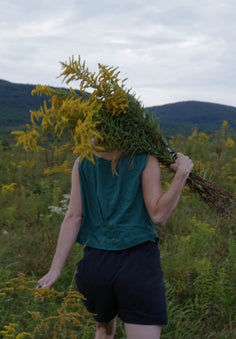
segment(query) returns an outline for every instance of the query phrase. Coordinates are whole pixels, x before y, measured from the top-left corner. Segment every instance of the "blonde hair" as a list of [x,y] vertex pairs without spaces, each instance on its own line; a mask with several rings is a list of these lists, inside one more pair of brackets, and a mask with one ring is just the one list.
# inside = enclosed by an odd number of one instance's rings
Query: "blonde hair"
[[111,162],[111,170],[113,175],[116,174],[114,175],[118,175],[117,168],[117,166],[121,158],[125,153],[126,152],[118,152],[116,151],[113,158]]
[[111,160],[111,170],[113,175],[118,175],[117,168],[117,166],[122,156],[128,152],[113,150],[111,150],[107,149],[106,144],[104,141],[102,141],[96,137],[94,137],[92,141],[92,143],[96,148],[96,146],[100,146],[104,147],[104,151],[102,152],[113,152],[114,154],[114,155]]

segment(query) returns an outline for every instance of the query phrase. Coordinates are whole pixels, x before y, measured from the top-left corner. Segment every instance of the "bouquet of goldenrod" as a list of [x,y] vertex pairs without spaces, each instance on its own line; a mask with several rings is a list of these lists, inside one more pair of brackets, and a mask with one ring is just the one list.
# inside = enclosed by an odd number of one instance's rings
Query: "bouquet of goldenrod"
[[[71,136],[71,143],[66,147],[72,147],[75,154],[79,154],[81,159],[85,157],[94,162],[94,155],[98,155],[98,151],[108,151],[112,150],[125,153],[129,152],[133,156],[144,152],[155,156],[159,162],[168,166],[176,160],[177,153],[169,147],[160,130],[158,120],[153,118],[131,90],[125,88],[126,79],[120,81],[118,68],[98,64],[98,72],[90,72],[79,56],[77,61],[73,57],[67,62],[61,62],[63,72],[60,75],[67,84],[77,80],[79,84],[79,90],[54,89],[47,86],[37,85],[32,94],[47,95],[50,102],[44,101],[44,106],[36,111],[31,111],[31,125],[26,125],[26,130],[11,132],[17,135],[17,143],[24,145],[25,149],[37,150],[43,133],[51,132],[59,138],[69,132]],[[227,210],[234,200],[233,194],[218,187],[214,184],[204,179],[198,173],[191,173],[188,179],[188,183],[193,192],[198,192],[203,199],[214,206],[223,215],[227,215]]]

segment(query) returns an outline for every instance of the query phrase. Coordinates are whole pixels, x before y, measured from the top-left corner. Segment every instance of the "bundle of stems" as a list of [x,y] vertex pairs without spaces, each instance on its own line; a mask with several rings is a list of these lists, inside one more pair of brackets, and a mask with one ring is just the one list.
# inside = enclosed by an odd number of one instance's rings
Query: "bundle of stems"
[[[136,154],[145,153],[152,154],[157,158],[159,162],[168,167],[171,164],[177,159],[177,152],[171,148],[161,132],[158,119],[153,119],[152,115],[148,112],[134,96],[130,95],[129,98],[129,107],[128,107],[125,115],[121,115],[118,117],[114,117],[103,112],[100,127],[99,133],[103,136],[103,140],[106,140],[106,149],[115,149],[119,151],[130,152],[132,157]],[[192,192],[197,192],[204,201],[212,206],[224,217],[230,216],[231,212],[230,209],[235,201],[235,197],[233,193],[223,189],[210,181],[205,179],[194,170],[194,171],[190,173],[187,183]]]
[[[98,64],[98,72],[90,72],[79,56],[77,61],[72,57],[68,62],[61,62],[63,71],[60,75],[67,84],[73,81],[79,81],[79,87],[77,91],[73,90],[57,89],[39,85],[33,90],[33,94],[45,95],[51,98],[37,111],[31,111],[31,125],[27,125],[25,131],[17,131],[11,132],[17,135],[17,144],[23,144],[26,150],[30,149],[36,152],[41,137],[48,133],[52,133],[59,138],[63,135],[68,135],[68,129],[71,135],[73,153],[79,154],[81,159],[85,157],[94,162],[94,155],[103,150],[114,150],[118,152],[131,153],[131,157],[141,153],[153,154],[161,164],[168,166],[176,160],[177,155],[176,151],[171,149],[160,131],[158,119],[154,119],[130,90],[125,88],[125,79],[120,82],[118,68]],[[191,173],[187,182],[192,191],[198,193],[204,201],[212,205],[224,216],[230,215],[229,208],[233,205],[235,198],[233,194],[204,179],[197,172]]]

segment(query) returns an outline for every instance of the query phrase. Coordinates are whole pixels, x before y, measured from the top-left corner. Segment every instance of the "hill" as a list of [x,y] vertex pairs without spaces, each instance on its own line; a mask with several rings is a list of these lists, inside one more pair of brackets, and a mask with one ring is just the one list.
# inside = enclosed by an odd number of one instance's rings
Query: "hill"
[[31,92],[35,87],[35,85],[27,84],[18,84],[9,82],[4,80],[0,80],[0,133],[7,133],[13,129],[17,128],[18,129],[30,121],[30,117],[29,110],[33,110],[39,108],[43,101],[43,97],[36,96],[32,96]]
[[148,107],[148,110],[153,113],[153,117],[161,119],[160,120],[161,127],[166,134],[169,135],[181,134],[188,135],[192,132],[193,127],[197,127],[200,132],[210,133],[216,130],[219,130],[224,120],[228,122],[230,127],[236,129],[236,107],[219,104],[197,101],[186,101],[184,102],[179,102],[160,106]]
[[[185,101],[158,106],[148,107],[147,109],[152,112],[154,117],[158,117],[160,120],[161,129],[163,130],[164,134],[168,136],[178,134],[189,135],[192,131],[193,127],[198,127],[198,131],[202,131],[209,133],[219,129],[223,121],[226,120],[232,128],[236,128],[235,122],[236,120],[236,107],[212,103],[196,101]],[[32,96],[31,92],[36,86],[32,84],[20,84],[14,83],[4,80],[0,80],[0,134],[7,134],[12,130],[21,128],[30,121],[30,117],[29,110],[35,110],[39,108],[45,98],[46,97]]]

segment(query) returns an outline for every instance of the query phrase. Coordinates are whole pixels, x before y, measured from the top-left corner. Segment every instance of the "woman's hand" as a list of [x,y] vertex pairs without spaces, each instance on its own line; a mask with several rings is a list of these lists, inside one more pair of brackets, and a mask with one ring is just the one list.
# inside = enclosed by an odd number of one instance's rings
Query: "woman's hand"
[[38,288],[49,288],[57,281],[60,276],[61,272],[56,270],[49,270],[49,272],[41,278],[38,282]]
[[170,167],[170,168],[176,172],[188,173],[189,174],[192,170],[194,165],[192,161],[189,157],[184,155],[180,153],[177,153],[178,156],[175,162],[176,163],[171,164]]

